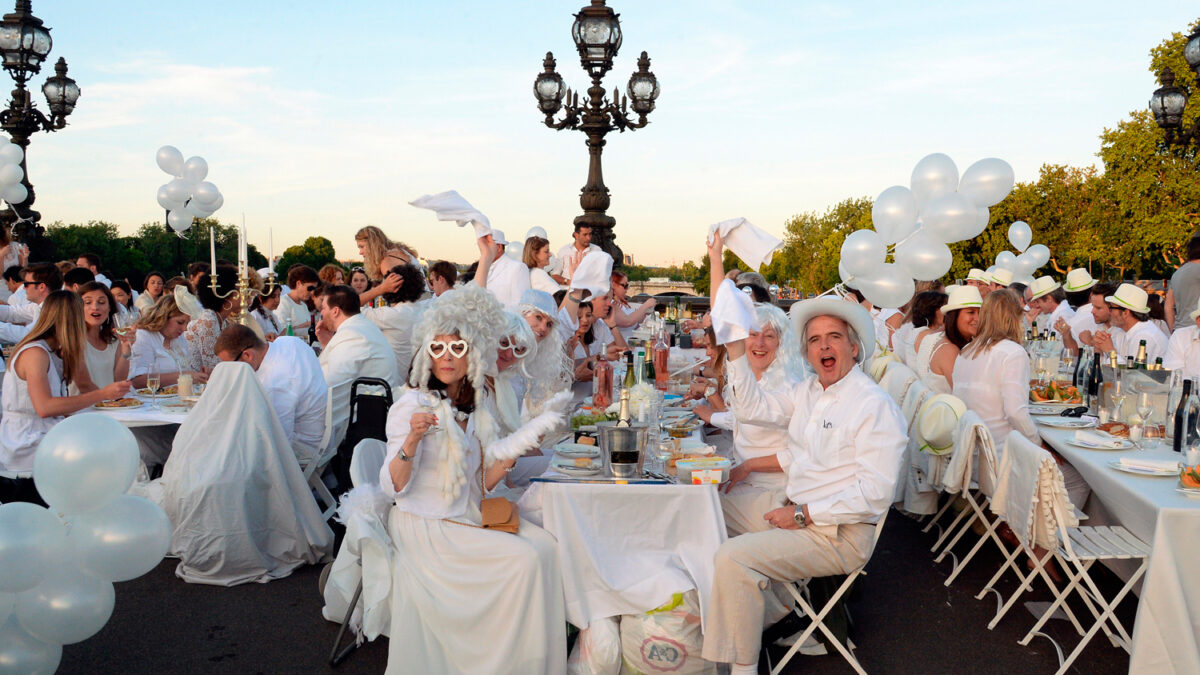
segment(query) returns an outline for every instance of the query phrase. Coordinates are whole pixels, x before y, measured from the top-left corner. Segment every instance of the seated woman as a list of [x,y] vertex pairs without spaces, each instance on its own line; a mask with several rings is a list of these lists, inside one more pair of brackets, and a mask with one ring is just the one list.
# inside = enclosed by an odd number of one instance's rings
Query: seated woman
[[579,304],[578,327],[567,342],[567,350],[575,362],[574,373],[575,381],[589,381],[593,378],[595,363],[605,357],[605,345],[597,340],[594,331],[595,318],[592,301],[584,301]]
[[400,242],[391,241],[377,226],[366,226],[358,231],[355,236],[356,243],[364,261],[363,268],[373,285],[367,290],[359,294],[361,305],[368,305],[381,295],[398,291],[402,282],[399,277],[386,273],[398,264],[410,264],[416,257],[416,252],[410,247]]
[[[79,294],[83,304],[86,333],[85,362],[91,382],[97,387],[104,387],[114,382],[127,380],[134,335],[128,332],[125,336],[118,336],[115,331],[115,322],[118,311],[110,290],[100,282],[90,282],[80,287]],[[69,388],[70,395],[78,395],[81,391],[77,384],[72,383]]]
[[113,280],[110,290],[113,297],[118,315],[127,317],[132,316],[136,317],[138,311],[134,307],[133,295],[129,283],[123,280]]
[[184,372],[192,374],[194,383],[207,382],[207,373],[187,369],[190,360],[187,341],[182,338],[190,320],[189,316],[181,310],[172,295],[165,295],[140,319],[132,351],[129,375],[134,387],[145,388],[148,374],[160,374],[160,386],[165,387],[178,382],[179,375]]
[[188,348],[189,359],[188,366],[190,370],[198,372],[209,372],[221,361],[214,352],[214,346],[220,333],[240,310],[240,296],[235,292],[238,282],[238,273],[234,267],[219,265],[215,275],[217,286],[215,292],[212,286],[212,275],[206,274],[201,276],[197,285],[196,294],[200,303],[204,310],[201,316],[190,321],[184,335]]
[[723,345],[718,345],[711,326],[704,329],[706,339],[704,345],[707,361],[692,370],[699,375],[694,378],[691,386],[685,396],[686,400],[695,400],[704,399],[710,409],[702,408],[696,412],[707,423],[726,429],[732,429],[732,421],[717,414],[726,412],[728,409],[724,401],[726,380],[725,375],[727,352]]
[[918,328],[923,327],[927,329],[918,334],[914,342],[914,357],[910,365],[915,374],[939,393],[950,393],[950,389],[944,381],[929,377],[930,360],[943,342],[943,316],[941,308],[946,303],[948,295],[937,291],[926,291],[917,294],[913,299],[910,310],[913,325]]
[[367,306],[360,312],[382,331],[396,355],[401,378],[406,379],[413,356],[411,337],[423,305],[417,303],[424,291],[423,276],[418,268],[408,264],[400,264],[388,270],[388,275],[398,275],[403,281],[395,293],[386,293],[381,296],[385,302],[385,306],[375,308]]
[[485,492],[500,483],[515,454],[528,449],[518,444],[497,450],[511,439],[488,441],[497,426],[489,413],[484,375],[496,359],[500,331],[486,307],[498,305],[492,296],[477,289],[452,289],[422,315],[413,344],[418,345],[407,388],[403,389],[387,418],[387,457],[380,473],[380,488],[396,502],[389,519],[389,533],[395,545],[392,552],[393,578],[388,672],[565,673],[565,635],[564,602],[554,540],[543,530],[522,520],[517,535],[480,528],[480,502]]
[[145,277],[143,292],[138,297],[135,303],[136,310],[141,314],[146,314],[163,295],[166,278],[161,272],[151,271]]
[[960,353],[976,335],[978,328],[979,310],[982,304],[982,298],[977,288],[972,286],[952,286],[949,290],[948,300],[941,310],[943,314],[943,338],[933,352],[928,365],[928,374],[922,378],[930,388],[940,393],[951,393],[953,389],[953,374],[954,366]]
[[360,295],[366,292],[372,285],[371,281],[362,267],[357,267],[352,270],[350,276],[349,285]]
[[542,237],[534,235],[526,239],[522,256],[522,260],[529,270],[531,288],[549,293],[553,293],[559,290],[559,285],[549,274],[545,268],[549,265],[551,254],[548,240]]
[[[4,411],[0,421],[0,471],[20,474],[32,472],[35,450],[45,434],[66,416],[102,401],[122,397],[131,389],[128,381],[113,382],[98,390],[89,378],[85,354],[86,334],[83,305],[78,296],[71,291],[52,291],[42,303],[40,314],[27,335],[15,346],[9,367],[5,373],[0,401]],[[0,479],[0,502],[17,501],[40,501],[30,478]],[[67,387],[74,385],[82,394],[70,395]]]
[[255,298],[250,309],[251,316],[256,320],[263,334],[264,339],[271,340],[282,334],[283,328],[276,316],[275,311],[279,306],[281,295],[281,286],[277,282],[272,287],[270,292]]

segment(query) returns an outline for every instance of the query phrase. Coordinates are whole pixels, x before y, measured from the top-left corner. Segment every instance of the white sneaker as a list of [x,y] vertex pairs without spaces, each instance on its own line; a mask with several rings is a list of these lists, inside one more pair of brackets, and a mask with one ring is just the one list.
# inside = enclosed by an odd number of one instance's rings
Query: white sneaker
[[[808,637],[798,650],[799,653],[810,656],[815,656],[826,655],[828,651],[824,644],[819,641],[814,634]],[[789,647],[795,644],[796,641],[804,631],[800,631],[792,635],[775,641],[775,645]]]

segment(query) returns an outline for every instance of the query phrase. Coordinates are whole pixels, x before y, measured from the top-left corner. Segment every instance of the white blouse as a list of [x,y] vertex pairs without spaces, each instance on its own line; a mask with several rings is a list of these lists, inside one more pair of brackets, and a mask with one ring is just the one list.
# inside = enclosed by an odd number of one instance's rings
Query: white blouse
[[951,394],[950,384],[944,375],[933,373],[930,368],[932,358],[941,346],[947,343],[944,332],[939,330],[935,333],[926,335],[917,349],[914,361],[911,365],[912,369],[925,385],[937,393],[944,394]]
[[1035,444],[1041,444],[1040,436],[1029,412],[1029,387],[1031,367],[1028,355],[1022,346],[1012,340],[1004,340],[982,353],[968,349],[957,357],[953,371],[953,394],[963,400],[967,407],[978,414],[991,433],[997,449],[1001,449],[1010,431],[1017,430]]
[[181,336],[173,340],[169,350],[164,345],[164,339],[160,332],[139,329],[136,334],[136,339],[132,349],[129,377],[131,378],[155,372],[172,374],[182,372],[190,360],[186,340]]
[[531,268],[529,273],[530,279],[530,287],[534,289],[546,292],[552,295],[561,289],[559,285],[544,268]]
[[[732,420],[733,450],[740,461],[766,456],[779,455],[787,446],[790,417],[780,414],[773,420],[741,420],[738,414],[736,394],[730,392],[724,399],[730,408],[729,416]],[[801,380],[789,372],[776,360],[756,382],[763,397],[780,398],[787,397],[792,388]],[[783,489],[787,482],[787,475],[784,471],[776,472],[755,472],[749,474],[745,482],[756,487],[768,489]],[[787,467],[787,461],[780,461],[781,467]]]
[[1119,339],[1116,332],[1113,333],[1113,345],[1122,363],[1129,357],[1136,357],[1140,341],[1145,340],[1147,344],[1147,364],[1153,364],[1156,358],[1165,357],[1167,349],[1168,337],[1157,325],[1148,321],[1139,321],[1129,330],[1122,333]]
[[1170,337],[1163,364],[1164,368],[1170,370],[1182,370],[1185,377],[1200,377],[1200,327],[1194,324],[1174,332]]
[[[32,403],[27,382],[18,376],[15,368],[9,368],[4,374],[0,404],[4,410],[0,420],[0,469],[15,472],[32,472],[35,452],[40,441],[64,416],[41,418]],[[67,396],[67,387],[62,375],[62,360],[51,351],[45,341],[37,340],[27,344],[11,358],[14,362],[20,354],[32,348],[45,350],[50,357],[47,375],[51,397]]]
[[[89,374],[94,385],[98,388],[102,388],[114,382],[114,370],[119,342],[115,340],[102,350],[96,349],[90,342],[86,343],[85,359]],[[81,393],[73,381],[68,388],[68,395],[75,396]]]

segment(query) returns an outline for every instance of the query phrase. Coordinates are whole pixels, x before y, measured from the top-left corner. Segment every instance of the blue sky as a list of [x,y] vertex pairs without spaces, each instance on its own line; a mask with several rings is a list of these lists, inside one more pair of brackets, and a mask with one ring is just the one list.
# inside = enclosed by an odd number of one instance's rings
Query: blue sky
[[[206,158],[226,203],[217,216],[230,223],[245,216],[252,242],[265,249],[268,228],[273,228],[276,251],[316,233],[329,237],[343,259],[356,256],[352,233],[369,223],[418,248],[422,256],[467,262],[476,255],[470,234],[406,204],[419,195],[455,188],[511,236],[542,225],[556,247],[567,243],[588,163],[582,133],[545,129],[531,89],[546,51],[553,51],[569,87],[586,85],[570,36],[572,16],[586,0],[459,1],[233,2],[34,0],[34,12],[52,28],[54,58],[65,56],[84,93],[65,131],[35,137],[28,161],[44,222],[105,219],[132,233],[141,223],[162,219],[154,193],[169,178],[154,165],[154,151],[165,143]],[[914,163],[931,152],[946,152],[961,168],[982,157],[1003,157],[1014,166],[1018,180],[1030,180],[1043,163],[1094,164],[1099,132],[1144,105],[1157,85],[1147,69],[1149,49],[1200,16],[1192,2],[1072,2],[938,3],[609,0],[622,19],[624,45],[604,86],[624,88],[640,51],[649,51],[662,92],[648,128],[609,135],[603,160],[620,245],[640,263],[663,264],[701,257],[706,225],[739,215],[781,236],[787,217],[907,182]]]

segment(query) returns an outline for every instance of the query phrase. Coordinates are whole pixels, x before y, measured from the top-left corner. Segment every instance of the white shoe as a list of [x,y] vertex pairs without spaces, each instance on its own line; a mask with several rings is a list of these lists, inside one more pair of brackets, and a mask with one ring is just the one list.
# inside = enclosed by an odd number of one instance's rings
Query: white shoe
[[[809,656],[817,656],[829,654],[827,648],[814,635],[810,635],[797,651],[800,653]],[[792,635],[775,641],[775,645],[789,647],[795,644],[796,640],[804,631],[800,631]]]

